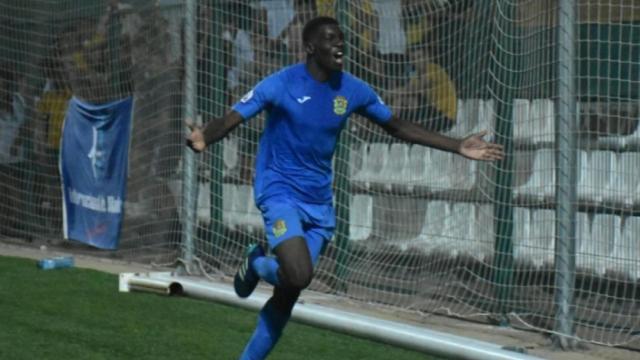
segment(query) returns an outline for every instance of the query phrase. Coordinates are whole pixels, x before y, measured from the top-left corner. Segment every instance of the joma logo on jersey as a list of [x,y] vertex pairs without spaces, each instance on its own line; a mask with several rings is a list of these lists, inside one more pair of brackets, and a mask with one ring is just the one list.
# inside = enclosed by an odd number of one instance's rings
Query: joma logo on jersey
[[287,230],[286,224],[284,220],[280,219],[281,220],[276,220],[276,221],[273,226],[272,229],[273,232],[276,237],[279,237],[285,234]]
[[333,110],[336,115],[341,115],[345,114],[347,109],[348,103],[346,98],[342,96],[336,96],[333,101]]

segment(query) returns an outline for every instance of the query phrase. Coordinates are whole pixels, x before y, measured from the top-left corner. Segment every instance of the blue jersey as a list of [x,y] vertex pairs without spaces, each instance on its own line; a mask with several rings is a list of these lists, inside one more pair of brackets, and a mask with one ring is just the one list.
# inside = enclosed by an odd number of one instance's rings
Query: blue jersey
[[285,68],[261,81],[238,102],[233,107],[246,121],[265,109],[268,113],[266,126],[261,138],[257,158],[254,192],[257,203],[273,196],[284,196],[310,203],[332,203],[332,159],[340,133],[350,115],[355,112],[382,124],[388,122],[392,115],[390,110],[368,84],[350,74],[343,72],[334,73],[328,81],[320,82],[313,78],[308,71],[305,64],[297,64]]

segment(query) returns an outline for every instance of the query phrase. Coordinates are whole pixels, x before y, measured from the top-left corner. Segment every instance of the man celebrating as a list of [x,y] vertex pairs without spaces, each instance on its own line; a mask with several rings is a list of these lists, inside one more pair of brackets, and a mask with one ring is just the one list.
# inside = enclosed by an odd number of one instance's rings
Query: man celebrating
[[427,146],[459,154],[470,159],[493,161],[504,157],[502,146],[482,141],[483,133],[472,135],[462,140],[450,138],[430,131],[394,116],[368,84],[350,74],[342,72],[344,52],[344,35],[335,19],[328,17],[316,17],[304,26],[302,37],[307,57],[306,62],[289,66],[265,78],[250,91],[222,117],[208,122],[203,129],[189,124],[192,131],[187,140],[188,146],[200,153],[210,144],[220,140],[241,123],[266,110],[268,114],[267,123],[259,145],[254,186],[255,201],[263,216],[268,244],[276,257],[266,256],[263,248],[256,244],[249,246],[245,260],[233,280],[237,296],[248,298],[261,278],[274,286],[273,295],[260,312],[257,327],[240,359],[265,359],[278,340],[300,293],[311,282],[314,266],[335,229],[335,216],[332,204],[332,159],[340,133],[350,115],[355,112],[375,122],[391,135],[406,142]]

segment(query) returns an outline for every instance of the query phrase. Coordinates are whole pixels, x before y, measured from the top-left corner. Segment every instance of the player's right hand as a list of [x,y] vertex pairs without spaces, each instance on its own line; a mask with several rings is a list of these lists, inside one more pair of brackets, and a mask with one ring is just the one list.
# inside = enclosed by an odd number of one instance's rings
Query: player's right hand
[[202,128],[196,125],[188,118],[185,122],[186,126],[190,129],[190,133],[186,139],[186,145],[196,152],[202,152],[206,148],[206,144],[204,138],[204,134]]

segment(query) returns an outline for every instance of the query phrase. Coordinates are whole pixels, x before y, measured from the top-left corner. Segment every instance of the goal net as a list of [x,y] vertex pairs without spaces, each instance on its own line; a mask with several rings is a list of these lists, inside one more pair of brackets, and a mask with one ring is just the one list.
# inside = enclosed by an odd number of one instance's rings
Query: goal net
[[[195,96],[196,121],[205,122],[222,115],[261,79],[282,67],[306,59],[300,33],[305,22],[319,14],[338,18],[347,42],[346,70],[368,82],[397,116],[448,136],[461,137],[487,130],[484,138],[504,145],[508,157],[499,162],[474,162],[456,155],[398,141],[366,119],[353,115],[342,133],[334,161],[334,201],[337,217],[336,234],[320,261],[311,290],[341,299],[421,315],[436,314],[551,333],[556,332],[557,261],[575,262],[572,305],[576,339],[607,345],[637,345],[640,262],[640,192],[639,61],[640,51],[640,6],[633,0],[576,1],[573,38],[576,112],[566,119],[557,115],[563,81],[559,54],[567,45],[558,40],[563,29],[556,0],[406,0],[315,0],[227,1],[199,0],[194,14],[187,13],[184,1],[1,0],[0,9],[1,112],[0,239],[5,242],[67,244],[61,240],[62,225],[58,160],[60,130],[68,99],[74,96],[97,102],[133,95],[134,108],[125,211],[119,249],[103,253],[78,245],[66,246],[75,251],[152,263],[175,264],[191,257],[203,274],[233,276],[247,244],[264,241],[263,220],[253,200],[254,161],[265,120],[264,113],[233,131],[227,138],[196,157],[195,171],[186,175],[184,139],[185,96]],[[556,257],[557,241],[568,241],[557,232],[559,175],[573,172],[575,251],[569,259]],[[194,228],[185,221],[185,197],[197,197]],[[194,45],[186,47],[186,17],[195,18]],[[195,66],[195,88],[185,87],[186,64]],[[574,154],[575,168],[558,168],[557,158]],[[572,138],[576,146],[568,151],[557,144],[559,138]],[[560,122],[571,123],[572,133],[557,133]],[[194,192],[185,183],[195,176]],[[185,247],[185,233],[194,242]]]

